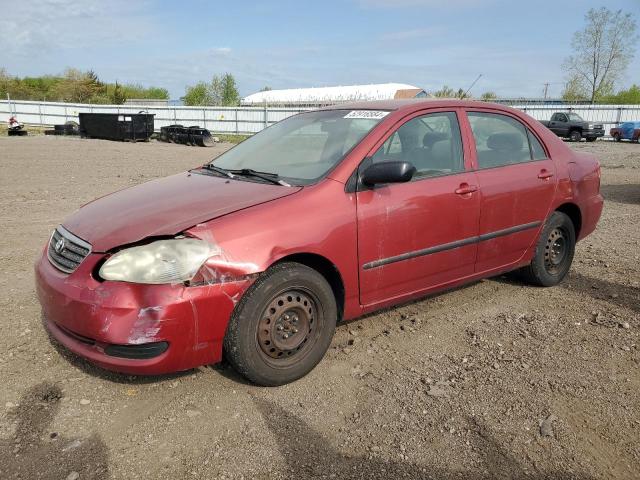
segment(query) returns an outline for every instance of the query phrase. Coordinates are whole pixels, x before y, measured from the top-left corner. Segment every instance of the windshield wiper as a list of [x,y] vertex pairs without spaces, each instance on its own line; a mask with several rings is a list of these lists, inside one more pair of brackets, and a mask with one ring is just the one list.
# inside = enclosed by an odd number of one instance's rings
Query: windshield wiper
[[226,172],[237,175],[245,176],[249,176],[262,179],[271,183],[278,185],[289,187],[292,185],[279,178],[279,175],[274,173],[256,171],[252,169],[242,168],[244,169],[232,170],[225,170]]
[[229,178],[235,178],[235,176],[229,171],[220,167],[218,167],[210,163],[209,164],[205,164],[202,168],[216,172]]

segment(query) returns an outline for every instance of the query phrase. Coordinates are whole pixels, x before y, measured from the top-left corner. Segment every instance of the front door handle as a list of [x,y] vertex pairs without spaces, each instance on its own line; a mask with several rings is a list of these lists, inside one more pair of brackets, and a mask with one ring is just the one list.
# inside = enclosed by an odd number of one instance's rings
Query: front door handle
[[478,187],[475,185],[470,185],[466,183],[462,183],[455,191],[455,193],[459,195],[463,195],[470,194],[477,191]]
[[554,175],[553,172],[551,172],[545,169],[542,169],[538,175],[538,178],[541,179],[546,179],[550,178]]

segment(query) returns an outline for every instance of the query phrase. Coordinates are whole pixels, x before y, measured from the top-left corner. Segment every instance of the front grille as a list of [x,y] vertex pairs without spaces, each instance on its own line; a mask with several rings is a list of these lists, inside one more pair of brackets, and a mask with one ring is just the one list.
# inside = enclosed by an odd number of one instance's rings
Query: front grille
[[91,251],[91,245],[83,240],[77,237],[59,225],[54,231],[51,237],[48,247],[48,257],[50,262],[57,268],[65,273],[69,273],[73,272]]

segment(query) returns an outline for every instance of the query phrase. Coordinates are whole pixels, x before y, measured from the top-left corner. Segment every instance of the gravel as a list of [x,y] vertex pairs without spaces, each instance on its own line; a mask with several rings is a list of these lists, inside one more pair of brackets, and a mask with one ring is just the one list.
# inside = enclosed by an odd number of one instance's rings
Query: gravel
[[602,189],[608,201],[597,231],[578,245],[572,272],[561,286],[548,289],[529,287],[510,275],[491,279],[339,325],[328,355],[310,375],[293,384],[273,389],[250,386],[224,364],[173,375],[147,378],[119,375],[101,370],[54,346],[42,328],[39,306],[34,293],[32,265],[54,227],[79,205],[108,192],[197,166],[230,146],[222,143],[207,149],[152,142],[135,144],[53,137],[4,138],[0,138],[0,208],[3,230],[0,240],[0,311],[0,406],[0,479],[212,478],[247,479],[311,478],[558,479],[633,479],[640,470],[640,145],[604,142],[571,144],[571,148],[596,153],[602,161]]

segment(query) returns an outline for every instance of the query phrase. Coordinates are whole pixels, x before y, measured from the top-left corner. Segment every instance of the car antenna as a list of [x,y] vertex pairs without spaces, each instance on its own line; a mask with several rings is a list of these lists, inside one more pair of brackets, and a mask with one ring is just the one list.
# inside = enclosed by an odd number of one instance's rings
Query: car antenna
[[478,76],[464,93],[461,98],[462,99],[466,98],[466,97],[468,93],[482,76],[482,74],[479,74]]

